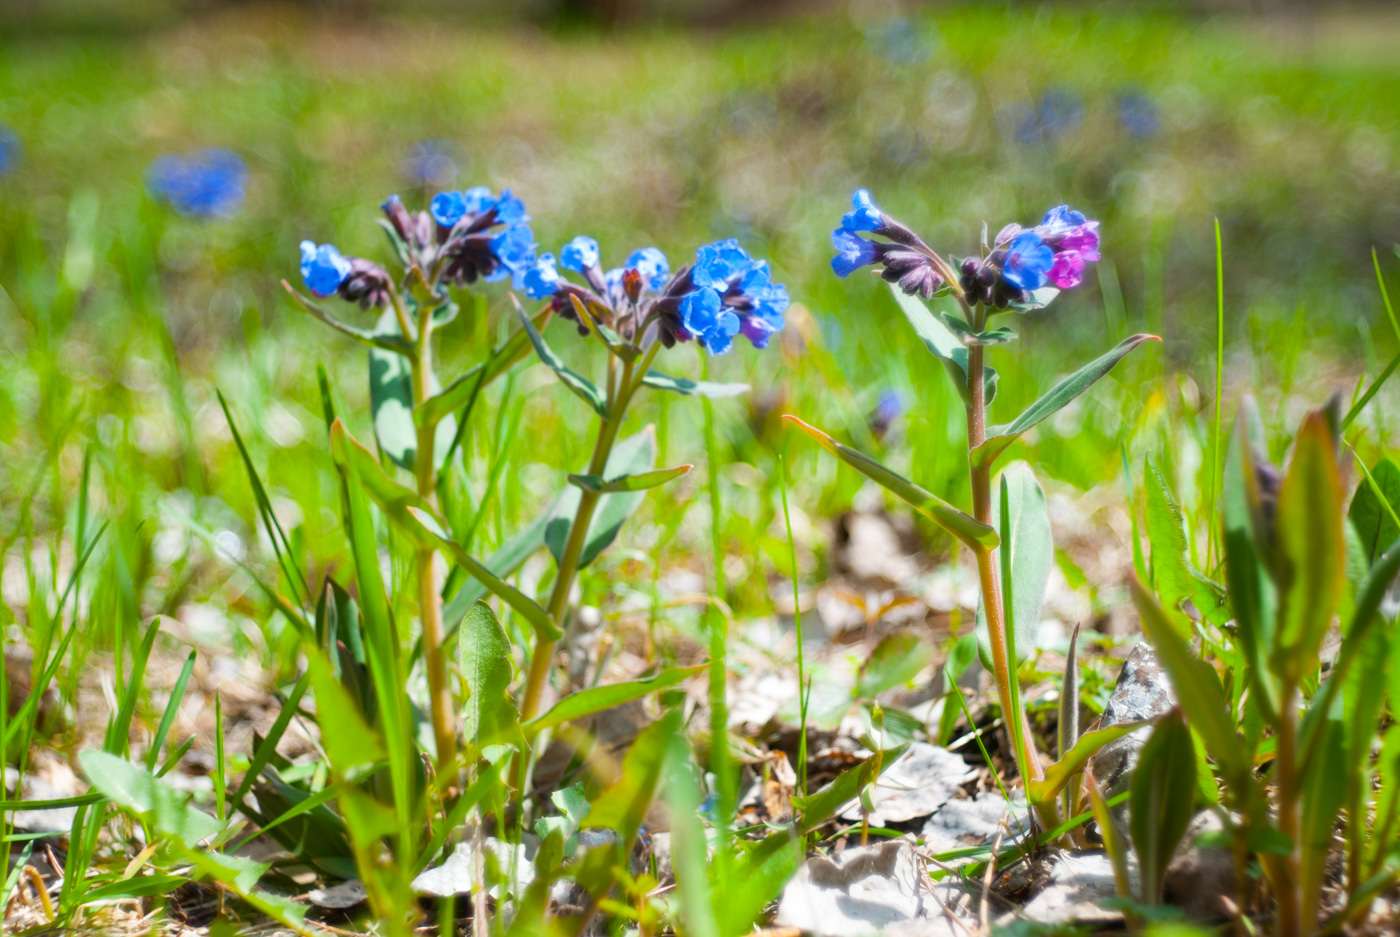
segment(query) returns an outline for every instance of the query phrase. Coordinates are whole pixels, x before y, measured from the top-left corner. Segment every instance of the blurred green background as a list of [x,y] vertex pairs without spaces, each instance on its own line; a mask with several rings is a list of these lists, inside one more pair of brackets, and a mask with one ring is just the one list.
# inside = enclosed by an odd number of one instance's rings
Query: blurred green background
[[[769,611],[769,577],[789,571],[776,502],[777,454],[787,454],[806,579],[824,575],[823,519],[848,507],[861,482],[777,424],[790,411],[869,449],[932,489],[963,498],[958,403],[875,277],[831,275],[829,234],[858,185],[949,255],[972,253],[984,223],[1030,222],[1063,201],[1102,221],[1104,261],[1082,288],[1019,323],[1020,343],[992,354],[1003,383],[992,417],[1007,421],[1056,377],[1137,330],[1163,335],[1017,451],[1066,492],[1121,484],[1124,458],[1168,451],[1198,524],[1210,506],[1190,500],[1208,450],[1215,368],[1215,219],[1224,245],[1227,422],[1239,391],[1258,391],[1280,440],[1303,406],[1378,371],[1398,347],[1378,294],[1371,251],[1393,279],[1400,231],[1400,15],[1388,7],[1246,9],[1132,5],[768,5],[527,4],[510,12],[488,5],[204,5],[11,1],[0,25],[0,116],[23,148],[0,184],[0,513],[19,545],[72,525],[86,456],[95,511],[118,525],[94,563],[126,572],[108,600],[140,616],[200,601],[265,623],[246,581],[192,532],[188,518],[261,570],[251,493],[213,391],[223,390],[312,569],[346,563],[316,387],[315,364],[325,362],[360,439],[369,439],[363,350],[308,319],[280,292],[279,279],[296,277],[298,240],[335,241],[346,253],[386,257],[376,206],[392,191],[419,207],[438,187],[509,186],[525,199],[543,249],[589,232],[613,265],[638,245],[658,244],[678,266],[704,241],[734,235],[770,263],[795,300],[787,333],[765,353],[743,347],[708,364],[713,377],[752,382],[749,398],[718,402],[730,598],[744,615]],[[487,546],[536,512],[587,454],[583,406],[536,367],[492,389],[469,446],[476,495],[484,497],[489,461],[518,414],[518,441],[488,502]],[[593,600],[627,590],[609,570],[626,563],[635,583],[671,567],[704,572],[707,543],[702,470],[663,500],[653,495],[616,554],[584,583]],[[248,198],[233,218],[182,218],[148,196],[144,176],[152,158],[206,146],[230,147],[249,165]],[[444,336],[445,378],[480,358],[508,319],[501,284],[486,287]],[[631,422],[659,421],[666,463],[705,462],[696,402],[651,400]],[[895,433],[877,440],[865,418],[891,388],[907,403]],[[433,181],[415,179],[410,153],[425,140],[448,158]],[[1385,446],[1390,393],[1382,394],[1364,445]],[[702,365],[691,346],[673,351],[663,369],[693,375]],[[592,352],[556,325],[554,345],[576,361]],[[40,563],[17,545],[7,563]]]

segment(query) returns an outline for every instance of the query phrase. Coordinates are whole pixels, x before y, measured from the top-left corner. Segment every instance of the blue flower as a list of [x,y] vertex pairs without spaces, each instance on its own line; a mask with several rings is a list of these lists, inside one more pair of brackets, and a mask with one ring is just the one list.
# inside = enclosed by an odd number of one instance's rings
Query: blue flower
[[664,287],[670,275],[670,268],[666,256],[656,247],[646,247],[634,251],[627,259],[624,269],[635,269],[643,278],[646,288],[658,291]]
[[328,297],[335,294],[340,285],[351,273],[351,262],[343,257],[335,246],[330,244],[317,245],[308,239],[300,243],[301,259],[300,271],[305,284],[310,291],[320,297]]
[[717,355],[726,353],[732,348],[733,338],[740,330],[741,324],[738,315],[724,308],[718,290],[703,288],[690,293],[681,300],[679,308],[682,325],[692,335],[711,353]]
[[490,188],[485,186],[475,186],[464,190],[461,194],[467,212],[475,215],[486,211],[496,200]]
[[1051,247],[1045,244],[1040,235],[1032,231],[1025,231],[1014,238],[1007,247],[1007,254],[1002,267],[1003,278],[1014,287],[1028,291],[1038,289],[1046,283],[1048,274],[1054,263],[1054,252]]
[[551,296],[558,290],[560,279],[557,269],[554,256],[548,252],[539,256],[532,267],[525,271],[521,277],[521,286],[529,297],[536,300],[542,300]]
[[754,262],[736,239],[730,238],[699,247],[691,278],[697,287],[723,290],[728,284],[751,268]]
[[0,176],[5,175],[18,165],[22,151],[21,144],[17,135],[8,126],[0,125]]
[[530,220],[522,200],[515,196],[511,189],[504,189],[495,205],[497,222],[512,225],[521,224]]
[[751,315],[745,318],[743,331],[755,347],[762,348],[766,347],[768,336],[783,329],[785,325],[784,313],[790,303],[786,285],[771,282],[771,273],[767,263],[760,261],[743,276],[738,285],[742,295],[747,297],[751,305]]
[[1020,142],[1029,144],[1051,140],[1075,129],[1081,124],[1084,116],[1084,105],[1079,95],[1071,89],[1057,88],[1048,91],[1032,106],[1020,105],[1015,112],[1015,135]]
[[488,245],[498,262],[497,268],[482,278],[489,282],[495,282],[510,277],[517,288],[523,288],[522,278],[535,261],[535,244],[532,231],[527,225],[519,224],[506,229],[491,239]]
[[1049,237],[1067,232],[1071,229],[1087,223],[1086,216],[1081,212],[1071,209],[1066,205],[1059,205],[1047,211],[1039,227],[1042,237]]
[[443,227],[450,228],[456,225],[468,212],[468,207],[462,192],[449,191],[438,193],[432,200],[430,210],[435,221]]
[[831,260],[831,266],[837,275],[844,278],[857,269],[877,262],[878,253],[874,242],[861,237],[857,234],[842,227],[832,231],[831,239],[838,252]]
[[154,160],[148,171],[148,186],[153,195],[171,205],[179,214],[196,217],[231,216],[243,203],[247,176],[247,166],[236,153],[226,149],[208,148],[186,156],[166,155]]
[[569,242],[561,249],[559,261],[564,268],[581,274],[590,269],[598,266],[600,258],[599,246],[596,240],[585,235],[578,235]]
[[884,225],[884,215],[874,202],[868,190],[863,188],[855,191],[852,200],[853,210],[842,216],[842,227],[846,232],[875,231]]

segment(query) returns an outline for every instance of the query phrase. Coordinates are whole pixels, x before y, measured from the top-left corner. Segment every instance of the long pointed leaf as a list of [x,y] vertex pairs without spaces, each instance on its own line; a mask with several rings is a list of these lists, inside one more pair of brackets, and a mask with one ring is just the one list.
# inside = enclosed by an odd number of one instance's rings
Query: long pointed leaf
[[670,687],[706,669],[709,663],[673,668],[646,678],[590,688],[566,696],[548,711],[522,726],[531,735],[556,726],[585,717],[639,698],[653,692]]
[[590,405],[599,416],[606,420],[608,413],[606,401],[596,385],[567,366],[559,356],[551,349],[524,310],[514,298],[512,293],[512,299],[527,336],[541,362],[553,370],[563,384],[580,398]]
[[1041,780],[1032,780],[1027,786],[1028,798],[1032,804],[1043,804],[1052,802],[1074,776],[1082,770],[1091,757],[1107,744],[1144,726],[1148,722],[1129,722],[1084,733],[1074,744],[1071,749],[1046,768],[1044,776]]
[[973,549],[998,546],[999,538],[995,529],[982,523],[867,456],[838,442],[828,434],[808,424],[790,413],[782,418],[794,424],[814,438],[818,443],[869,478],[894,493],[941,526],[958,539]]
[[314,317],[335,329],[353,338],[371,348],[377,348],[403,355],[413,354],[413,345],[397,334],[385,334],[377,330],[362,329],[347,324],[333,317],[318,305],[305,297],[285,280],[280,281],[284,289],[296,300],[299,305]]
[[1102,356],[1060,381],[1010,423],[992,428],[984,442],[971,453],[973,465],[986,466],[993,461],[1021,435],[1071,402],[1108,373],[1125,356],[1144,342],[1151,340],[1161,341],[1158,336],[1142,333],[1128,337]]
[[594,475],[570,474],[568,478],[569,482],[577,487],[600,494],[632,492],[653,488],[685,475],[691,471],[693,465],[687,464],[672,468],[663,469],[632,475],[625,475],[609,479]]

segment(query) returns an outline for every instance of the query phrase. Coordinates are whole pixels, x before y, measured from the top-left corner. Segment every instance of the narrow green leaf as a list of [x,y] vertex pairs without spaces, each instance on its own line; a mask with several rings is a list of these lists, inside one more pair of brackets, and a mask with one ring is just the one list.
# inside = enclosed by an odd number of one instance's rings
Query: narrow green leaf
[[862,789],[877,780],[881,774],[903,755],[910,743],[906,743],[884,751],[880,757],[870,757],[860,764],[847,769],[822,788],[808,796],[791,798],[794,808],[802,812],[798,828],[799,834],[804,836],[823,824],[845,806],[858,798]]
[[[498,548],[491,556],[482,561],[481,565],[496,578],[503,579],[513,573],[531,554],[544,545],[544,535],[547,524],[556,509],[552,502],[542,513]],[[451,622],[445,640],[453,640],[459,624],[465,613],[475,602],[489,594],[489,590],[475,579],[465,582],[443,609],[444,621]]]
[[1349,428],[1359,415],[1391,377],[1400,365],[1400,354],[1397,354],[1348,411],[1342,421],[1341,426],[1344,431]]
[[[967,403],[967,382],[968,354],[967,349],[950,329],[918,298],[906,294],[895,285],[891,285],[891,292],[906,318],[929,351],[943,362],[951,380],[960,396]],[[984,365],[984,402],[988,407],[994,401],[997,388],[997,372],[989,366]]]
[[1207,662],[1198,657],[1157,600],[1134,576],[1128,582],[1146,637],[1156,650],[1190,724],[1201,736],[1210,755],[1221,768],[1228,784],[1234,785],[1238,797],[1249,787],[1252,777],[1252,765],[1229,711],[1216,674]]
[[[600,553],[614,542],[623,524],[645,497],[643,490],[630,490],[625,492],[602,495],[595,510],[579,561],[580,570],[590,564]],[[605,478],[617,478],[648,473],[654,468],[656,452],[655,427],[649,424],[640,432],[619,442],[613,447],[603,472]],[[561,559],[583,490],[572,484],[562,492],[544,532],[545,542],[557,562]]]
[[[1010,515],[1011,544],[1009,557],[1012,580],[1009,620],[1014,631],[1015,659],[1017,665],[1031,658],[1037,648],[1041,611],[1049,578],[1054,562],[1054,549],[1045,494],[1029,467],[1024,463],[1016,463],[1006,469],[1001,476],[1007,487]],[[979,656],[985,666],[991,669],[991,653],[984,607],[979,596],[975,628],[977,636]],[[992,529],[1002,529],[1000,501],[993,499],[991,519]],[[998,546],[993,557],[993,564],[1000,564],[1002,546]]]
[[1322,413],[1314,410],[1305,420],[1295,443],[1293,459],[1279,491],[1277,517],[1281,587],[1278,636],[1270,658],[1270,667],[1282,680],[1295,684],[1316,667],[1321,643],[1339,603],[1345,579],[1345,551],[1342,510],[1343,492],[1330,429]]
[[856,686],[856,697],[863,699],[871,699],[896,686],[906,683],[912,679],[933,660],[933,646],[921,636],[913,632],[901,632],[886,636],[877,645],[861,669]]
[[517,724],[516,709],[508,691],[512,677],[511,644],[495,614],[485,602],[478,602],[468,610],[462,626],[462,636],[458,643],[460,670],[467,689],[467,698],[463,712],[463,735],[469,742],[494,737]]
[[315,303],[305,297],[285,280],[281,281],[283,287],[299,305],[317,319],[373,349],[381,349],[405,356],[413,353],[413,344],[403,339],[396,329],[393,333],[386,333],[378,328],[371,330],[356,328],[336,319]]
[[1348,760],[1344,739],[1346,732],[1342,719],[1339,715],[1324,719],[1317,756],[1310,764],[1298,766],[1303,770],[1299,839],[1298,884],[1302,899],[1300,916],[1303,920],[1316,921],[1337,818],[1346,799],[1348,774],[1355,766]]
[[439,547],[450,558],[487,589],[504,601],[530,624],[540,636],[550,641],[557,640],[562,634],[544,608],[511,584],[498,577],[449,537],[438,520],[426,512],[409,506],[407,513],[418,522],[424,530],[436,539]]
[[561,382],[580,398],[590,405],[599,416],[606,419],[608,415],[606,400],[597,387],[589,380],[568,367],[548,345],[529,317],[512,295],[523,328],[539,359],[557,375]]
[[1154,905],[1162,902],[1166,870],[1193,816],[1197,770],[1194,745],[1190,729],[1180,711],[1176,710],[1160,719],[1142,750],[1132,775],[1130,793],[1130,833],[1139,863],[1143,902]]
[[115,881],[92,888],[84,893],[81,903],[88,905],[105,901],[128,900],[136,898],[170,894],[189,881],[187,877],[178,875],[154,874]]
[[145,820],[161,835],[172,839],[191,849],[217,836],[225,829],[225,823],[189,804],[189,795],[179,791],[140,766],[108,752],[89,749],[79,753],[79,762],[90,784],[115,804]]
[[975,466],[988,466],[1021,435],[1061,409],[1083,393],[1091,386],[1111,371],[1113,367],[1129,353],[1144,342],[1150,340],[1161,341],[1158,336],[1143,333],[1130,336],[1101,357],[1061,380],[1010,423],[990,428],[985,441],[972,452],[971,457]]
[[197,654],[196,650],[191,649],[173,687],[146,758],[146,768],[152,771],[160,749],[164,746],[165,740],[181,705]]
[[687,396],[697,396],[715,399],[731,397],[745,393],[751,388],[746,383],[719,383],[693,380],[669,375],[653,370],[649,370],[643,379],[643,384],[653,388],[672,392]]
[[1065,754],[1047,767],[1043,779],[1033,780],[1027,785],[1028,800],[1033,804],[1047,804],[1053,801],[1073,777],[1081,771],[1092,756],[1107,744],[1144,726],[1147,722],[1130,722],[1099,729],[1084,733]]
[[609,479],[594,475],[569,474],[568,479],[570,483],[584,490],[600,494],[606,494],[639,491],[657,487],[671,480],[684,476],[691,471],[693,465],[687,464],[676,467]]
[[435,546],[435,538],[428,535],[413,515],[409,514],[409,509],[432,516],[439,526],[445,526],[431,505],[414,491],[391,479],[384,471],[378,459],[346,430],[342,422],[337,418],[331,428],[331,451],[333,462],[342,469],[353,466],[366,494],[384,511],[387,516],[419,545]]
[[646,678],[594,687],[570,694],[562,699],[546,712],[527,723],[523,727],[529,735],[535,735],[544,730],[585,717],[642,697],[652,692],[670,687],[706,669],[710,665],[704,664],[672,668]]
[[794,424],[814,438],[818,443],[869,478],[907,502],[971,548],[976,549],[986,546],[995,547],[999,541],[995,528],[983,524],[929,492],[861,453],[839,443],[829,435],[790,414],[785,414],[783,418]]
[[[415,407],[413,416],[416,425],[421,426],[430,421],[436,421],[466,405],[475,395],[526,357],[531,347],[528,334],[520,328],[492,352],[485,362],[475,365],[445,389],[433,395]],[[552,315],[552,306],[546,305],[544,309],[534,315],[531,320],[537,331],[543,329]]]
[[615,830],[621,843],[630,844],[645,818],[659,781],[663,775],[668,751],[672,749],[672,740],[681,731],[680,710],[672,710],[641,733],[633,743],[624,757],[618,781],[599,795],[580,824],[582,828]]
[[1384,550],[1400,536],[1400,520],[1397,520],[1396,506],[1400,504],[1400,468],[1388,458],[1380,461],[1368,472],[1366,481],[1358,487],[1348,513],[1352,524],[1361,540],[1368,566],[1372,566]]
[[378,734],[369,725],[358,704],[335,677],[330,665],[318,649],[308,646],[303,649],[308,657],[308,671],[316,697],[317,722],[322,731],[322,742],[332,769],[337,777],[358,780],[389,757]]

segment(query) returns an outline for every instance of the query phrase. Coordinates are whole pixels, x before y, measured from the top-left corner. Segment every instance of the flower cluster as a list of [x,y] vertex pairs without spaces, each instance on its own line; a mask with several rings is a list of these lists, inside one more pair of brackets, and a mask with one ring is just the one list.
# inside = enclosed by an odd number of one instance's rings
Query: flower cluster
[[[1047,211],[1040,225],[1027,229],[1013,223],[1002,229],[986,256],[965,258],[959,267],[957,288],[968,303],[980,302],[997,309],[1031,301],[1030,293],[1047,285],[1065,290],[1080,285],[1087,263],[1099,260],[1098,222],[1087,220],[1083,214],[1062,205]],[[843,278],[863,266],[879,265],[883,279],[898,285],[905,293],[927,299],[946,286],[946,265],[916,234],[878,209],[866,189],[855,192],[852,211],[843,216],[842,223],[831,235],[838,254],[831,260],[834,271]],[[867,231],[889,240],[873,241],[859,235]]]
[[[550,298],[557,313],[575,320],[574,299],[628,341],[644,335],[649,324],[656,322],[659,340],[667,347],[693,339],[714,355],[729,352],[735,335],[742,334],[756,347],[765,348],[770,337],[784,327],[784,316],[789,300],[785,285],[774,283],[767,262],[753,258],[732,238],[700,247],[694,263],[673,273],[664,254],[654,246],[633,251],[623,266],[603,271],[598,243],[593,238],[580,235],[562,247],[557,262],[553,254],[542,254],[520,280],[527,295],[536,300]],[[560,268],[579,274],[585,282],[579,285],[562,277]]]
[[155,197],[167,203],[182,215],[194,217],[226,217],[234,214],[243,202],[248,172],[244,161],[235,152],[220,148],[207,148],[185,156],[171,154],[160,157],[151,164],[147,178],[148,188]]
[[[519,288],[525,275],[536,262],[535,245],[523,202],[506,189],[497,196],[484,186],[437,194],[428,211],[409,212],[397,195],[390,196],[381,206],[406,270],[416,269],[434,291],[441,285],[466,285],[481,279],[490,282],[511,278]],[[393,283],[387,271],[375,263],[358,257],[345,257],[332,245],[303,241],[301,271],[306,286],[320,298],[336,294],[365,308],[385,306],[389,301]]]

